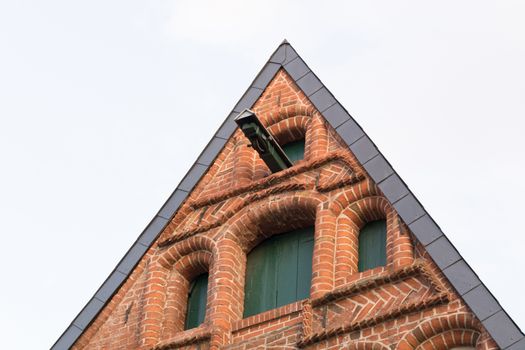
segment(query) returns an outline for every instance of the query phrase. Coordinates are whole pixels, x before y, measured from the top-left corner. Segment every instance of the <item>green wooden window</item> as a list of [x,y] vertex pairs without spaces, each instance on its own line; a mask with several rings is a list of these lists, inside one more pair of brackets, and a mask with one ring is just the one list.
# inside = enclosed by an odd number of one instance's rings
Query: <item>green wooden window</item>
[[193,280],[190,285],[188,296],[187,311],[185,325],[185,329],[189,329],[194,328],[198,326],[204,322],[206,310],[207,293],[208,285],[208,274],[202,274]]
[[292,162],[292,163],[296,163],[299,159],[300,160],[304,159],[305,145],[305,141],[306,140],[303,139],[288,143],[282,146],[282,148],[285,153]]
[[366,224],[361,230],[359,236],[359,253],[358,268],[360,272],[380,266],[386,265],[386,220],[378,220]]
[[309,297],[310,292],[312,269],[312,258],[314,238],[314,227],[306,228],[274,236],[264,241],[250,252],[247,258],[244,311],[244,318]]

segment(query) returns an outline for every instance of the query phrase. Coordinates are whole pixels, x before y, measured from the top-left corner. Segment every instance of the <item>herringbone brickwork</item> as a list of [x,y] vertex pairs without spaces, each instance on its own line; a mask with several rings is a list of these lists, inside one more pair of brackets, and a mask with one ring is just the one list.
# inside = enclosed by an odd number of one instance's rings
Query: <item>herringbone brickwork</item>
[[[236,131],[166,228],[123,285],[75,345],[75,349],[316,349],[387,350],[448,349],[457,346],[470,346],[480,350],[498,349],[479,322],[453,290],[423,249],[414,239],[395,211],[343,142],[284,71],[280,71],[266,89],[253,108],[264,124],[281,144],[305,138],[305,158],[289,169],[272,174],[240,131]],[[270,236],[310,225],[315,226],[315,231],[310,298],[243,319],[244,281],[247,254],[258,244]],[[384,218],[387,223],[386,266],[358,272],[358,234],[366,222]],[[183,331],[189,285],[193,278],[205,272],[209,273],[208,299],[205,323],[194,329]]]

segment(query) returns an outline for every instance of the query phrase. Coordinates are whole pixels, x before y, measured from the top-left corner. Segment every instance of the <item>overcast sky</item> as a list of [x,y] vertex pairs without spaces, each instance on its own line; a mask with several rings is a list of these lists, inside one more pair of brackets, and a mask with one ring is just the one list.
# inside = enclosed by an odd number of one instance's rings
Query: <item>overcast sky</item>
[[0,325],[3,347],[11,349],[43,349],[51,346],[96,291],[184,175],[278,44],[286,37],[321,80],[357,120],[517,324],[525,328],[524,278],[525,140],[525,4],[520,1],[385,1],[365,2],[331,1],[160,1],[15,1],[0,1],[0,224],[1,252]]

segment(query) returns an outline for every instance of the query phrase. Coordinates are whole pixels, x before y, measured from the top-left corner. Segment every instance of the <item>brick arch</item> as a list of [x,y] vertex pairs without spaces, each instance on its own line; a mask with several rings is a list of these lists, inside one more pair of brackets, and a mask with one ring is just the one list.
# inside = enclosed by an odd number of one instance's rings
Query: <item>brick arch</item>
[[285,144],[303,138],[305,139],[305,159],[309,159],[321,156],[328,152],[328,130],[323,117],[314,107],[300,104],[291,105],[291,106],[276,108],[275,110],[265,113],[263,119],[272,134],[280,144]]
[[379,342],[362,341],[358,341],[358,342],[351,343],[349,346],[345,347],[341,347],[341,349],[350,350],[390,350],[390,348],[384,344]]
[[360,230],[366,223],[376,220],[384,219],[388,221],[388,216],[393,212],[393,208],[385,198],[381,196],[367,196],[351,203],[344,209],[340,213],[338,217],[338,223],[339,220]]
[[300,116],[304,116],[311,117],[318,112],[316,110],[314,107],[302,104],[303,103],[297,103],[284,107],[278,106],[268,111],[260,111],[255,108],[255,112],[260,115],[261,121],[267,128],[281,121],[291,117]]
[[345,189],[334,197],[330,203],[329,207],[337,217],[346,208],[355,202],[366,197],[377,196],[379,192],[376,185],[369,179],[365,179],[354,185],[349,188]]
[[197,235],[175,244],[159,254],[158,258],[150,266],[147,277],[146,285],[155,287],[149,288],[144,295],[143,318],[141,322],[141,336],[146,345],[154,345],[160,340],[166,340],[184,328],[189,286],[192,279],[203,273],[210,270],[213,263],[213,258],[216,254],[216,245],[210,238]]
[[221,246],[223,241],[235,246],[241,252],[242,258],[235,261],[234,278],[240,280],[241,289],[237,295],[240,310],[239,317],[242,317],[242,302],[244,298],[244,279],[246,256],[256,245],[273,235],[310,225],[315,225],[314,252],[315,259],[312,266],[312,275],[311,298],[315,297],[333,289],[333,257],[335,250],[334,240],[335,228],[335,218],[331,212],[322,206],[329,200],[326,196],[315,191],[298,191],[285,194],[280,194],[268,197],[251,204],[244,208],[223,225],[224,229],[219,233],[216,239]]
[[268,127],[269,131],[280,145],[295,141],[300,139],[305,138],[307,130],[311,124],[312,119],[311,116],[294,116],[282,120]]
[[205,251],[211,253],[212,256],[216,249],[216,245],[213,240],[206,236],[200,235],[196,235],[179,242],[174,245],[170,247],[160,254],[159,262],[162,267],[166,269],[170,269],[183,257],[193,252],[200,251]]
[[177,261],[174,265],[174,269],[182,275],[189,281],[202,274],[208,272],[212,262],[212,255],[209,251],[198,250],[185,255]]
[[[261,111],[259,114],[262,122],[268,129],[280,145],[295,141],[304,138],[305,140],[305,159],[308,160],[325,155],[328,151],[328,130],[320,113],[312,107],[301,104],[295,104],[287,107],[277,107],[269,111]],[[260,159],[256,158],[250,163],[248,157],[245,157],[246,161],[244,165],[246,172],[251,171],[250,175],[255,179],[258,179],[268,175],[268,169]]]
[[421,350],[433,350],[450,349],[458,347],[476,347],[477,342],[480,337],[480,332],[475,330],[458,329],[454,329],[440,333],[428,339],[424,342],[419,345],[416,349]]
[[[397,267],[413,263],[413,246],[407,231],[402,229],[402,225],[398,216],[394,209],[384,197],[380,196],[369,196],[352,202],[339,212],[336,223],[336,243],[338,247],[345,247],[345,249],[338,249],[334,262],[335,266],[335,282],[336,286],[346,283],[347,279],[358,272],[358,251],[359,233],[366,223],[377,220],[385,219],[387,226],[387,244],[386,248],[387,262],[387,266]],[[342,197],[340,204],[344,202],[348,197]]]
[[316,214],[321,204],[327,200],[327,197],[314,191],[301,191],[299,192],[292,192],[270,196],[250,204],[245,207],[238,213],[232,217],[223,225],[224,229],[219,234],[218,241],[224,238],[232,239],[237,242],[244,252],[247,253],[263,240],[277,234],[290,230],[315,224]]
[[[187,300],[190,284],[193,279],[202,274],[209,272],[212,262],[212,255],[209,251],[201,250],[190,252],[177,260],[169,274],[166,287],[164,308],[163,309],[163,317],[161,329],[161,340],[166,340],[178,332],[183,330],[187,309]],[[212,281],[211,276],[208,282],[209,288]],[[206,320],[210,317],[209,312],[206,313]],[[207,304],[209,305],[210,299],[208,296]]]
[[470,314],[466,313],[460,313],[458,314],[439,316],[425,321],[421,323],[409,333],[405,335],[396,348],[398,350],[435,350],[448,349],[459,346],[469,346],[476,347],[477,343],[480,338],[481,328],[479,321]]

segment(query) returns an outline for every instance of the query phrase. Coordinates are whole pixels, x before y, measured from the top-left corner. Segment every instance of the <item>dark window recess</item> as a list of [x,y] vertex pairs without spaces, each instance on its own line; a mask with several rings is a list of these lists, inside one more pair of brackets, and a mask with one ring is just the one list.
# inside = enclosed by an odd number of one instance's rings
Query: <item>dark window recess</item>
[[189,329],[194,328],[198,326],[204,322],[206,311],[207,292],[208,286],[208,274],[202,274],[193,280],[190,286],[188,296],[187,311],[185,325],[185,330]]
[[300,160],[304,159],[305,147],[305,141],[306,140],[302,139],[283,145],[282,148],[283,150],[292,163],[295,163]]
[[386,265],[386,220],[378,220],[366,224],[361,230],[359,236],[359,252],[358,269],[360,272],[380,266]]
[[274,236],[264,241],[250,252],[247,259],[245,291],[244,318],[309,297],[310,292],[312,269],[312,258],[314,238],[314,227],[306,228]]

